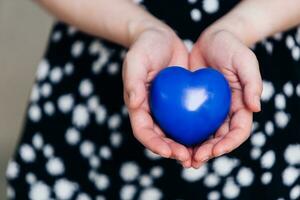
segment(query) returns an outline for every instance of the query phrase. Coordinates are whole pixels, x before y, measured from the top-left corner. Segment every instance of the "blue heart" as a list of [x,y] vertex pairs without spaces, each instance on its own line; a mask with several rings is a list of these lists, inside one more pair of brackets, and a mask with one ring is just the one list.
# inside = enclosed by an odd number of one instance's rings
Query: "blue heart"
[[219,72],[211,68],[206,68],[191,72],[181,67],[175,66],[168,67],[158,73],[151,83],[149,100],[151,112],[156,122],[167,135],[169,137],[182,144],[189,146],[193,146],[200,143],[206,139],[216,131],[224,121],[229,111],[231,102],[231,91],[228,83],[224,76]]

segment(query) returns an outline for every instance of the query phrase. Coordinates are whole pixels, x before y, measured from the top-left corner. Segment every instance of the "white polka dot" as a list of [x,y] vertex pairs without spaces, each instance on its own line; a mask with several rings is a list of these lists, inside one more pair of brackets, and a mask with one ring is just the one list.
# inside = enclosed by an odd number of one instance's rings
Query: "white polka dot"
[[14,161],[9,161],[6,172],[6,177],[9,179],[16,179],[14,178],[18,177],[20,169],[19,164]]
[[197,181],[204,177],[207,172],[207,167],[208,166],[204,165],[202,166],[198,169],[190,168],[183,168],[181,175],[183,179],[185,179],[187,181],[192,182]]
[[153,181],[152,182],[152,178],[148,175],[141,175],[139,178],[139,182],[141,186],[146,187],[147,187],[151,186]]
[[272,122],[271,121],[267,121],[265,125],[265,130],[266,134],[270,136],[273,135],[274,131],[274,126]]
[[286,105],[286,103],[285,96],[282,94],[278,94],[276,95],[275,96],[275,107],[278,109],[285,109]]
[[261,158],[261,165],[263,168],[270,169],[274,164],[276,159],[275,154],[273,150],[268,150],[270,151],[265,152]]
[[52,86],[48,83],[44,83],[40,88],[40,94],[44,97],[49,97],[51,95],[52,91]]
[[237,197],[239,195],[240,191],[240,189],[234,182],[231,178],[228,178],[226,181],[224,186],[222,192],[224,196],[225,197],[229,199],[233,199]]
[[40,133],[37,133],[33,136],[32,141],[34,148],[35,148],[39,150],[43,147],[44,142],[42,137]]
[[92,200],[90,196],[88,194],[84,193],[80,193],[80,195],[79,193],[76,199],[77,200]]
[[29,194],[29,198],[32,200],[46,200],[50,199],[51,191],[49,187],[44,182],[40,181],[36,183],[35,183],[30,187]]
[[250,137],[251,143],[252,145],[256,147],[261,147],[265,144],[266,140],[266,139],[265,135],[261,132],[256,133],[252,134],[251,139]]
[[106,198],[105,197],[101,195],[97,195],[96,198],[96,200],[106,200]]
[[189,3],[193,4],[197,2],[197,0],[188,0]]
[[272,174],[269,172],[264,172],[266,173],[262,174],[261,178],[261,182],[265,185],[269,184],[271,182],[272,178]]
[[106,118],[107,113],[105,107],[101,105],[100,105],[96,108],[95,113],[96,122],[99,124],[103,124]]
[[63,73],[62,75],[62,71],[61,68],[57,67],[56,67],[52,69],[50,73],[50,79],[53,83],[57,83],[61,81]]
[[190,14],[192,19],[192,20],[197,22],[201,20],[202,15],[199,9],[193,8],[195,9],[192,9]]
[[94,153],[95,149],[95,148],[94,144],[90,141],[84,141],[80,146],[80,153],[85,157],[89,157]]
[[209,200],[219,200],[220,198],[220,193],[217,191],[212,191],[208,193],[207,198]]
[[120,68],[118,63],[110,63],[108,66],[108,73],[112,75],[116,74],[119,70],[119,68]]
[[[122,106],[122,111],[121,111],[122,112],[122,115],[127,116],[128,115],[128,110],[127,107],[124,105]],[[300,91],[300,88],[299,88],[299,91]],[[300,94],[300,92],[299,93]],[[299,84],[300,85],[300,84]],[[300,87],[300,86],[299,87]],[[300,96],[300,95],[299,95]]]
[[256,130],[259,126],[258,122],[254,121],[253,121],[251,129],[252,131],[251,132],[257,131]]
[[246,187],[251,185],[253,181],[254,177],[254,175],[251,169],[250,168],[242,167],[237,174],[237,177],[236,178],[239,184],[242,186]]
[[93,86],[90,80],[86,79],[85,79],[83,80],[82,80],[79,86],[79,91],[82,96],[85,97],[89,96],[93,91]]
[[289,97],[293,95],[294,90],[293,86],[291,82],[286,82],[288,83],[284,84],[283,89],[284,93]]
[[89,122],[89,114],[87,109],[86,106],[80,104],[76,106],[73,111],[72,121],[74,125],[75,125],[79,128],[83,128],[87,126]]
[[300,48],[298,46],[294,46],[292,49],[292,56],[295,61],[298,61],[300,57]]
[[73,26],[69,26],[68,29],[67,33],[68,31],[68,35],[72,35],[71,36],[75,34],[77,31],[77,29]]
[[296,199],[295,200],[300,198],[300,185],[299,184],[295,186],[291,189],[290,193],[290,197],[292,200]]
[[57,42],[62,38],[62,34],[61,31],[55,31],[52,36],[52,40],[53,42]]
[[158,200],[162,198],[162,194],[161,191],[156,188],[148,187],[150,188],[147,188],[143,190],[142,190],[140,195],[139,200]]
[[291,165],[295,165],[300,164],[300,144],[291,144],[285,149],[284,154],[285,161]]
[[37,102],[40,98],[40,95],[38,86],[35,84],[32,89],[31,92],[30,96],[30,100],[33,102]]
[[100,49],[100,45],[101,46],[99,41],[97,40],[95,40],[90,44],[89,49],[89,53],[93,55],[98,53]]
[[274,116],[276,125],[280,128],[282,128],[286,127],[286,126],[288,123],[290,119],[290,116],[286,113],[283,111],[279,111],[277,112],[276,112]]
[[287,167],[282,173],[282,177],[283,183],[287,186],[291,186],[298,178],[300,174],[300,170],[290,166],[291,167]]
[[71,199],[71,198],[74,194],[77,189],[78,189],[78,185],[64,178],[56,181],[54,185],[54,193],[56,194],[56,198],[63,200]]
[[54,114],[55,110],[54,104],[51,102],[47,101],[44,105],[44,111],[48,116],[52,116]]
[[108,188],[110,183],[108,177],[106,175],[102,174],[96,176],[94,182],[95,180],[95,184],[96,186],[99,190],[104,190]]
[[78,57],[82,54],[84,46],[83,42],[81,41],[76,41],[72,46],[71,52],[72,56],[77,57]]
[[34,174],[29,172],[30,173],[27,173],[25,178],[27,183],[29,184],[33,184],[36,183],[37,179],[35,175]]
[[204,179],[204,185],[210,188],[214,187],[218,185],[220,181],[220,177],[217,174],[213,173],[209,173],[211,174],[207,174]]
[[261,100],[264,101],[269,101],[272,97],[273,96],[275,91],[272,83],[268,81],[265,81],[264,79],[263,84],[263,91],[261,96]]
[[267,41],[265,43],[265,47],[268,53],[271,54],[272,54],[273,50],[273,46],[272,43],[271,43]]
[[133,185],[125,185],[121,188],[120,192],[120,196],[121,200],[129,200],[133,199],[134,196],[137,190],[135,186]]
[[49,64],[47,60],[42,60],[38,66],[37,73],[37,80],[40,80],[38,81],[44,80],[47,76],[49,72]]
[[211,14],[217,12],[217,11],[219,8],[219,4],[218,0],[204,0],[203,3],[203,10],[207,13]]
[[250,152],[251,158],[255,160],[259,158],[261,155],[261,149],[257,147],[253,148],[252,148]]
[[280,31],[279,33],[275,33],[273,37],[274,39],[278,41],[282,39],[282,34]]
[[119,127],[121,123],[121,119],[120,115],[116,114],[112,115],[110,118],[109,116],[108,123],[108,127],[111,129],[115,129]]
[[110,148],[107,146],[102,146],[99,151],[99,154],[102,158],[107,159],[111,159],[111,154],[112,156]]
[[95,112],[95,111],[99,105],[99,98],[97,96],[93,96],[89,98],[87,103],[89,111],[94,112]]
[[94,155],[90,157],[89,162],[92,168],[98,168],[100,165],[100,159],[96,156]]
[[299,98],[300,96],[300,84],[298,84],[296,88],[296,93]]
[[119,147],[122,141],[122,137],[120,133],[116,132],[114,132],[110,134],[110,142],[112,146],[116,148]]
[[19,150],[19,151],[21,157],[24,162],[33,162],[35,160],[36,156],[35,152],[31,146],[27,144],[22,144]]
[[80,135],[78,131],[74,128],[69,128],[66,132],[65,138],[68,144],[73,145],[79,144],[78,143],[80,139]]
[[292,36],[290,36],[290,35],[286,37],[286,44],[289,49],[291,49],[295,46],[295,42]]
[[184,39],[183,41],[185,45],[189,52],[191,52],[194,44],[191,40],[187,39]]
[[70,112],[74,104],[74,99],[72,95],[70,94],[65,94],[67,95],[63,95],[58,98],[58,108],[59,108],[61,112],[65,113]]
[[43,153],[45,157],[49,158],[53,156],[54,152],[54,150],[52,146],[48,144],[46,144],[43,149]]
[[63,174],[65,170],[64,165],[61,159],[59,158],[52,158],[48,160],[46,164],[46,169],[49,174],[53,176],[55,176]]
[[33,121],[34,122],[38,122],[41,118],[42,116],[41,111],[38,105],[34,104],[30,106],[28,112],[29,119]]
[[152,168],[150,172],[150,174],[153,176],[151,177],[157,178],[161,177],[163,173],[163,171],[162,167],[158,166],[156,166]]
[[6,194],[8,199],[15,199],[15,191],[9,184],[7,187]]
[[136,163],[132,162],[127,162],[123,164],[120,169],[120,175],[123,180],[126,181],[126,182],[135,180],[138,176],[140,172],[140,170]]
[[147,158],[152,159],[150,160],[155,160],[163,158],[161,156],[147,149],[145,149],[144,152]]
[[215,159],[213,163],[213,168],[216,173],[221,176],[225,176],[229,174],[233,169],[234,168],[238,165],[238,161],[235,159],[230,158],[226,156],[222,156]]
[[64,71],[66,75],[71,75],[73,73],[74,69],[74,65],[71,63],[66,63],[65,68],[64,66]]

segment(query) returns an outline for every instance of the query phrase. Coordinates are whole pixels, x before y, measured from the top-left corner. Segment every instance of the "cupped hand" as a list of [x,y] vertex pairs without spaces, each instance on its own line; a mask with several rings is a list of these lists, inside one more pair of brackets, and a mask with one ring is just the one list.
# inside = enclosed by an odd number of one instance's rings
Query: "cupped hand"
[[216,69],[222,73],[229,82],[232,93],[232,98],[230,111],[228,117],[222,125],[217,131],[214,136],[193,149],[192,167],[197,168],[210,159],[232,151],[244,142],[249,137],[251,130],[253,112],[257,112],[260,111],[260,98],[262,90],[262,82],[259,70],[258,62],[254,53],[233,34],[224,30],[218,30],[216,31],[206,31],[201,35],[195,44],[189,56],[189,65],[191,70],[195,70],[199,68],[199,66],[208,66]]
[[159,71],[168,66],[174,65],[187,66],[188,64],[188,52],[184,44],[170,28],[152,27],[143,31],[135,38],[126,55],[123,66],[124,99],[128,108],[132,129],[135,137],[139,141],[147,148],[155,153],[167,158],[174,158],[181,162],[184,166],[188,167],[191,166],[191,150],[165,136],[161,129],[155,124],[150,114],[148,99],[148,87],[151,81]]

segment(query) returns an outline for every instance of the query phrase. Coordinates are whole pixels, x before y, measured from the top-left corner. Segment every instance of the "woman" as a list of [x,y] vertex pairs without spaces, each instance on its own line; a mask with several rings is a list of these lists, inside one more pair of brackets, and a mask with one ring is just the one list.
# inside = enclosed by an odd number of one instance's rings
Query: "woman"
[[[14,157],[8,166],[7,175],[9,181],[8,196],[13,199],[203,199],[298,199],[300,194],[299,177],[300,152],[299,135],[300,125],[296,122],[299,117],[300,73],[299,63],[300,53],[300,31],[295,29],[282,33],[277,33],[296,26],[300,21],[300,2],[273,0],[220,1],[216,0],[160,1],[142,1],[143,8],[128,0],[53,1],[39,0],[41,5],[61,20],[78,28],[81,32],[72,27],[62,23],[57,23],[52,31],[47,52],[38,69],[36,82],[33,88],[23,135]],[[147,87],[156,73],[166,66],[178,65],[193,70],[206,66],[211,66],[222,72],[229,82],[232,92],[232,102],[229,116],[213,138],[194,148],[187,148],[166,137],[150,116],[147,98]],[[262,100],[262,112],[255,114],[254,122],[252,127],[252,114],[261,110],[260,99]],[[145,146],[147,150],[131,136],[131,131],[139,142]],[[250,136],[251,128],[253,133],[250,140],[241,145]],[[179,161],[180,165],[170,159],[164,158],[172,158]],[[124,105],[122,99],[123,94],[128,111]],[[124,93],[122,89],[121,74],[123,79]],[[261,80],[260,70],[265,80]],[[255,55],[249,48],[253,48]],[[262,87],[264,92],[261,97]]]

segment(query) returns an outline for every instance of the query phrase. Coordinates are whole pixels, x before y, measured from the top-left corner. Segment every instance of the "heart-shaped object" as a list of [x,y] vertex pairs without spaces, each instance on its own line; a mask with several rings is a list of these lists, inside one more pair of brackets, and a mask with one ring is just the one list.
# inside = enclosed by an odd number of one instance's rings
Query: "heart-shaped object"
[[219,72],[211,68],[205,68],[192,72],[178,66],[171,66],[173,67],[168,67],[159,72],[153,80],[150,87],[150,95],[149,99],[151,112],[156,122],[165,133],[169,137],[182,144],[189,146],[193,146],[198,144],[205,140],[217,130],[224,121],[229,111],[231,102],[231,91],[228,83],[224,76]]

